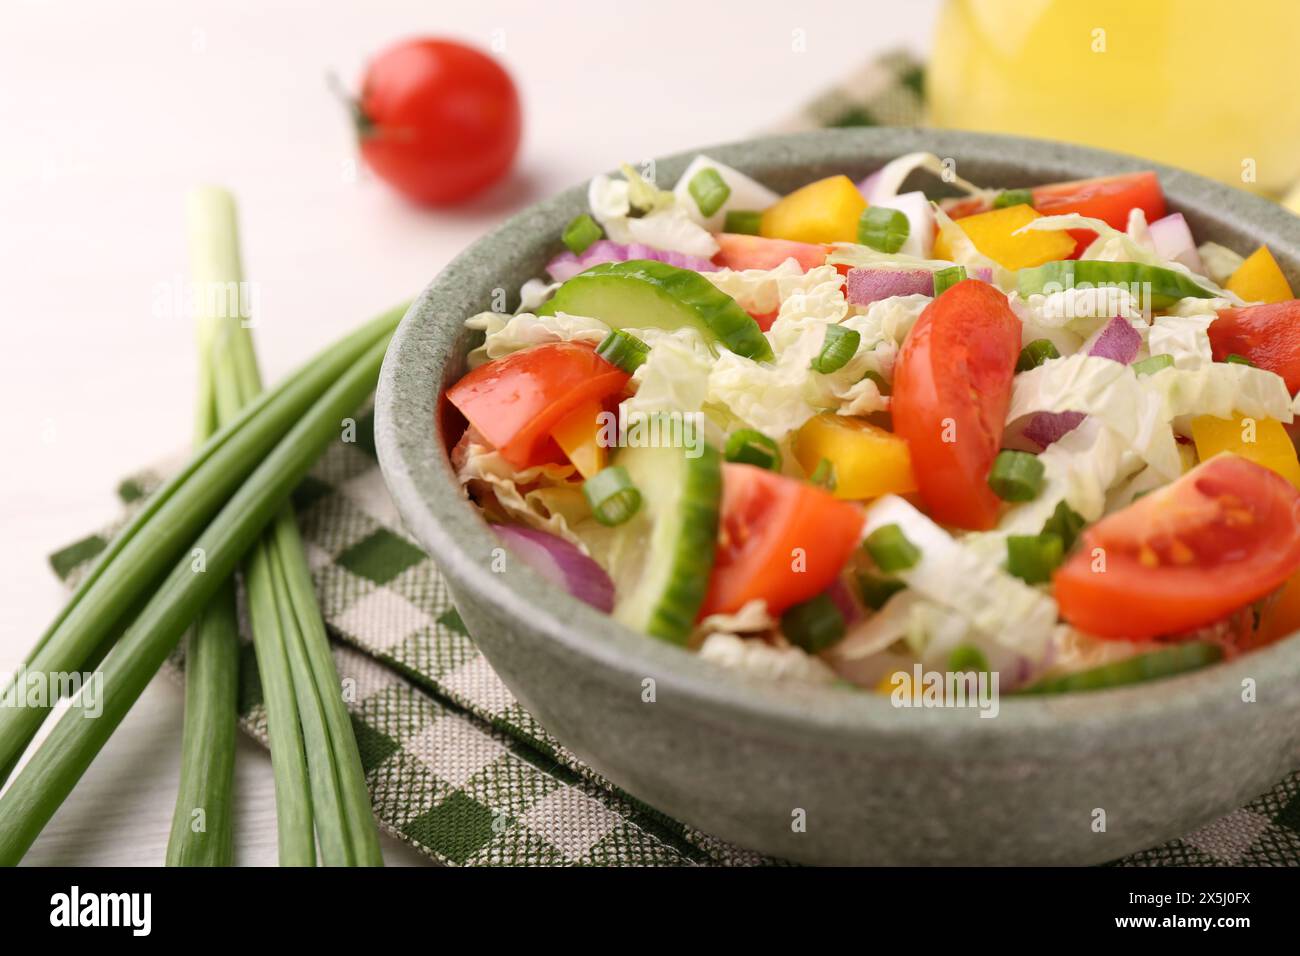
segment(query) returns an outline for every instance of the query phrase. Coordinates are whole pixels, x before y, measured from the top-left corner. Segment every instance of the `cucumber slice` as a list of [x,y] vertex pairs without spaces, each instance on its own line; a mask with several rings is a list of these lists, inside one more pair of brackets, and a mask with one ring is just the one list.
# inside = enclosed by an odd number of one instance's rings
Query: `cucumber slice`
[[759,360],[771,360],[774,353],[756,321],[726,294],[697,272],[648,259],[599,264],[567,280],[536,313],[543,316],[561,312],[598,319],[613,328],[657,328],[671,330],[690,325],[736,354]]
[[1018,289],[1022,296],[1043,293],[1044,289],[1053,284],[1063,289],[1088,284],[1094,287],[1119,285],[1128,286],[1137,284],[1140,296],[1149,282],[1151,309],[1164,309],[1183,297],[1210,298],[1215,294],[1202,288],[1186,275],[1172,270],[1140,263],[1085,260],[1077,261],[1070,260],[1053,262],[1037,267],[1020,270],[1018,274]]
[[1041,681],[1018,692],[1024,694],[1049,694],[1104,689],[1171,676],[1205,666],[1220,659],[1222,651],[1218,645],[1205,642],[1190,642],[1151,652],[1137,655],[1124,660]]
[[621,556],[612,569],[616,588],[615,618],[632,628],[680,645],[686,643],[706,594],[717,542],[722,486],[721,454],[706,443],[699,457],[689,458],[685,448],[627,448],[618,453],[614,463],[625,468],[642,496],[642,507],[636,516],[618,529],[623,546],[616,549]]

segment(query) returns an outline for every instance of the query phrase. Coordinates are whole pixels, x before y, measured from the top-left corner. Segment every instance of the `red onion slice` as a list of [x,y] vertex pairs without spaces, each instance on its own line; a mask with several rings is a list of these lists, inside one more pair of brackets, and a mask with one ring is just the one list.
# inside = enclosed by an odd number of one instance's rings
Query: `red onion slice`
[[592,559],[571,542],[547,532],[524,526],[499,524],[491,526],[498,537],[510,548],[511,552],[546,580],[563,588],[577,598],[606,613],[611,612],[614,606],[614,585],[606,572]]
[[1141,336],[1125,318],[1115,316],[1095,336],[1088,350],[1088,355],[1106,358],[1127,365],[1134,361],[1142,344]]
[[1033,414],[1020,433],[1022,437],[1032,442],[1041,448],[1045,448],[1078,426],[1086,416],[1081,412],[1066,411],[1064,412],[1038,412]]
[[851,304],[866,305],[895,296],[915,294],[932,295],[934,290],[933,274],[927,270],[895,269],[858,267],[849,270],[846,285],[846,297]]
[[1179,262],[1198,274],[1204,274],[1204,267],[1190,229],[1182,213],[1175,213],[1157,220],[1149,225],[1148,229],[1157,254],[1165,259]]
[[648,259],[699,272],[717,271],[719,267],[708,259],[673,251],[659,250],[642,243],[621,244],[608,240],[597,240],[579,256],[570,251],[558,255],[547,264],[546,270],[553,280],[562,282],[595,265],[608,262],[619,262],[637,259]]

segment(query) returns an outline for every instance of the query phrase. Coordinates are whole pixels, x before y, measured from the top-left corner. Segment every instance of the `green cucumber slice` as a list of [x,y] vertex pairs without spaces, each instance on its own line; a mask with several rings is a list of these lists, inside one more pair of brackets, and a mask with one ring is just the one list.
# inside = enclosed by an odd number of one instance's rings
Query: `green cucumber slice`
[[706,594],[716,548],[722,488],[721,456],[717,449],[703,443],[699,457],[689,458],[690,449],[672,447],[623,449],[614,460],[625,469],[643,497],[639,513],[617,530],[625,546],[616,549],[621,556],[612,569],[617,593],[613,617],[632,628],[683,646],[687,642]]
[[1051,694],[1104,689],[1166,677],[1197,669],[1221,659],[1222,651],[1219,645],[1206,642],[1190,642],[1155,651],[1141,654],[1116,662],[1041,681],[1016,693],[1025,694]]
[[599,264],[567,280],[537,312],[541,317],[561,312],[598,319],[613,328],[657,328],[670,330],[693,325],[709,339],[718,342],[736,354],[758,360],[771,360],[774,353],[756,321],[726,294],[697,272],[648,259]]
[[1048,263],[1041,266],[1018,270],[1018,288],[1021,295],[1042,294],[1047,287],[1054,285],[1062,290],[1087,284],[1096,287],[1121,285],[1128,286],[1137,285],[1139,295],[1150,284],[1150,306],[1153,310],[1166,308],[1182,298],[1212,298],[1215,294],[1202,288],[1185,274],[1172,270],[1140,263],[1086,260],[1080,261],[1069,260]]

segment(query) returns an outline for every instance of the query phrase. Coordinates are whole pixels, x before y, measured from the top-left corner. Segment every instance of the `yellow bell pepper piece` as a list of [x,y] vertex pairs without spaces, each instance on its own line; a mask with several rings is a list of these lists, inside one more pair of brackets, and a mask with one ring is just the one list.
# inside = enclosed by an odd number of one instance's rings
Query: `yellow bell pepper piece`
[[852,500],[874,498],[888,493],[903,494],[917,490],[906,440],[861,419],[825,412],[811,418],[797,431],[793,444],[794,455],[805,472],[811,474],[823,458],[829,460],[835,469],[835,497]]
[[1287,280],[1273,256],[1266,246],[1261,246],[1245,260],[1229,278],[1225,286],[1227,290],[1233,292],[1248,302],[1276,303],[1296,298]]
[[851,179],[843,175],[836,175],[809,184],[787,195],[763,212],[760,224],[760,236],[809,243],[854,242],[857,238],[858,222],[867,203]]
[[[971,240],[979,252],[1010,270],[1032,267],[1067,258],[1075,249],[1075,241],[1067,231],[1044,231],[1030,230],[1018,235],[1014,233],[1041,215],[1027,205],[1021,204],[958,219],[955,222]],[[941,232],[935,242],[933,258],[951,260],[954,252]]]
[[563,418],[552,428],[551,435],[584,479],[591,477],[605,467],[608,452],[598,439],[600,430],[598,416],[603,409],[599,401],[588,401],[579,406]]
[[1227,451],[1273,470],[1300,489],[1300,466],[1295,448],[1282,424],[1276,420],[1267,418],[1254,419],[1242,417],[1223,419],[1212,416],[1199,416],[1192,420],[1192,435],[1200,461],[1205,461],[1217,454]]
[[[885,695],[892,695],[895,690],[900,686],[895,684],[894,680],[897,674],[904,674],[910,683],[912,675],[905,671],[898,670],[888,673],[878,681],[874,688],[874,692]],[[910,688],[910,684],[906,685]]]

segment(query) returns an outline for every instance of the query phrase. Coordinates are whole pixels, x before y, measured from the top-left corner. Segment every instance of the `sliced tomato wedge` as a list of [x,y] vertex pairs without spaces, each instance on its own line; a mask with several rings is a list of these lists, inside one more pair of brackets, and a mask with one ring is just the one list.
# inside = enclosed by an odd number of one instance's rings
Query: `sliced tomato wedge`
[[551,429],[570,412],[587,402],[598,401],[623,390],[630,376],[595,354],[594,347],[583,343],[561,342],[544,344],[516,352],[474,369],[447,391],[447,398],[513,467],[523,469],[553,459],[555,448],[549,436]]
[[1130,210],[1141,207],[1149,223],[1166,215],[1166,201],[1156,173],[1150,170],[1128,174],[1045,185],[1032,188],[1034,208],[1043,215],[1060,215],[1074,213],[1087,217],[1101,219],[1114,228],[1126,229]]
[[718,545],[707,594],[699,616],[735,612],[753,599],[764,599],[773,616],[828,589],[857,547],[865,516],[858,506],[838,499],[820,488],[749,464],[724,464],[724,486]]
[[1102,637],[1135,639],[1175,635],[1209,625],[1277,589],[1300,568],[1300,495],[1290,483],[1265,467],[1225,453],[1197,466],[1172,484],[1151,493],[1085,530],[1078,548],[1053,577],[1054,592],[1063,618],[1079,629]]
[[1220,362],[1232,354],[1243,356],[1256,366],[1276,373],[1284,379],[1288,390],[1293,394],[1300,389],[1300,299],[1221,310],[1208,330],[1214,359]]
[[756,269],[772,269],[790,258],[794,258],[805,272],[825,263],[828,252],[827,246],[786,240],[765,238],[743,234],[718,233],[713,236],[720,248],[712,260],[718,265],[735,270]]
[[920,497],[930,515],[942,523],[966,529],[986,530],[995,524],[1001,503],[986,481],[1000,447],[1021,340],[1021,324],[1009,307],[1006,296],[988,283],[968,279],[951,287],[924,310],[902,346],[894,372],[892,407],[894,431],[907,441]]
[[[1125,230],[1131,209],[1142,208],[1149,223],[1166,215],[1166,201],[1157,176],[1152,170],[1129,174],[1042,185],[1031,188],[1034,209],[1044,216],[1076,213],[1090,218],[1101,219],[1114,228]],[[987,211],[990,204],[978,198],[956,200],[945,205],[945,211],[955,219]],[[1070,234],[1076,241],[1076,248],[1072,258],[1080,254],[1097,236],[1092,230],[1070,230]]]

